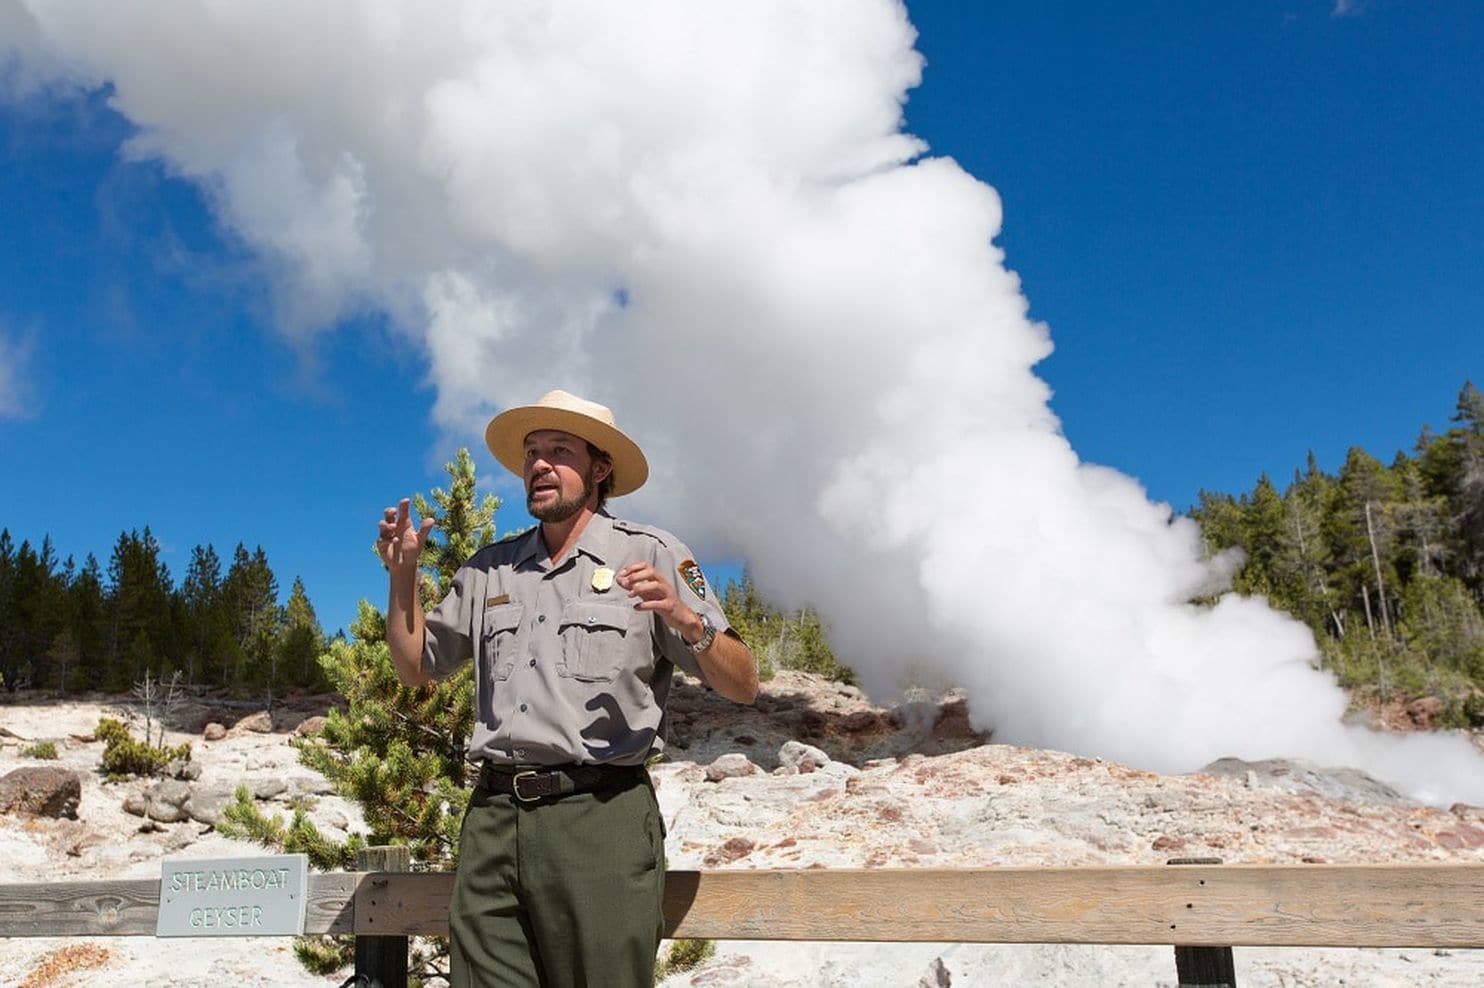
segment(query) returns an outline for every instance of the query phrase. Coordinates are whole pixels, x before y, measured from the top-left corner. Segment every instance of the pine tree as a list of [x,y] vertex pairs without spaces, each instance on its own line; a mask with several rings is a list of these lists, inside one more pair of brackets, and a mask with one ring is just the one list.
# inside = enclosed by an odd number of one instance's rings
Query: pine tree
[[328,685],[316,661],[327,645],[314,609],[301,579],[297,576],[292,585],[289,598],[284,610],[284,622],[276,645],[279,657],[278,668],[286,680],[300,686],[317,690]]
[[179,592],[185,610],[186,682],[216,681],[222,670],[222,661],[226,653],[222,646],[226,631],[220,557],[212,546],[196,545]]
[[[288,824],[265,818],[244,790],[226,812],[226,830],[292,852],[306,852],[318,867],[350,867],[359,846],[392,844],[407,845],[416,867],[442,871],[456,867],[458,835],[471,779],[464,752],[474,721],[472,668],[468,666],[448,679],[412,689],[399,683],[385,642],[385,616],[370,603],[362,600],[349,639],[336,638],[319,660],[328,682],[347,699],[347,710],[331,712],[319,736],[299,743],[301,761],[327,776],[339,793],[361,804],[369,833],[340,845],[323,837],[300,810]],[[417,501],[418,510],[437,519],[436,539],[429,540],[421,557],[425,608],[434,606],[467,556],[492,539],[499,499],[488,495],[478,501],[474,461],[463,449],[445,468],[452,480],[448,490],[437,489]],[[438,967],[447,949],[436,945],[414,952],[414,972],[422,975]],[[324,948],[304,947],[300,957],[325,962]]]
[[68,588],[70,600],[71,631],[77,650],[77,664],[61,687],[67,690],[95,688],[101,683],[106,659],[110,620],[104,592],[102,570],[96,556],[89,553],[81,570]]
[[159,559],[159,546],[147,525],[142,532],[135,530],[120,534],[109,567],[110,585],[108,599],[110,618],[108,653],[102,685],[107,691],[122,691],[143,680],[147,670],[157,679],[172,650],[170,612],[171,583],[167,566]]
[[242,692],[254,686],[268,690],[270,708],[276,681],[276,640],[282,621],[282,613],[277,601],[278,584],[261,545],[251,555],[240,542],[234,551],[233,562],[222,584],[222,594],[232,633],[232,651],[224,679],[231,688]]

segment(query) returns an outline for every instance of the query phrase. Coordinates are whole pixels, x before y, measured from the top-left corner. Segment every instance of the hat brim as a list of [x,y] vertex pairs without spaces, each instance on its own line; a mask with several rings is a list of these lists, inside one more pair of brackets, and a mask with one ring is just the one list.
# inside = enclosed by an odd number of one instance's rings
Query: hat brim
[[644,484],[648,475],[648,463],[640,447],[620,430],[581,412],[543,405],[528,405],[505,410],[492,419],[486,429],[486,443],[495,459],[517,476],[525,477],[525,439],[532,431],[553,430],[566,432],[583,439],[607,453],[613,461],[613,484],[610,495],[616,497],[633,492]]

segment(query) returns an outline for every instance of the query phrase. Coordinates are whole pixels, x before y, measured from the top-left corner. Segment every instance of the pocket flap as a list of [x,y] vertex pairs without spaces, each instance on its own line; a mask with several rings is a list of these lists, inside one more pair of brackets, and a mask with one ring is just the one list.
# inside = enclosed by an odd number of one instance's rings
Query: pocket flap
[[562,627],[579,626],[591,629],[602,628],[626,633],[633,608],[623,603],[573,601],[564,608],[562,618]]
[[484,632],[486,636],[504,632],[513,631],[519,628],[524,612],[524,605],[520,603],[506,603],[486,608],[484,616]]

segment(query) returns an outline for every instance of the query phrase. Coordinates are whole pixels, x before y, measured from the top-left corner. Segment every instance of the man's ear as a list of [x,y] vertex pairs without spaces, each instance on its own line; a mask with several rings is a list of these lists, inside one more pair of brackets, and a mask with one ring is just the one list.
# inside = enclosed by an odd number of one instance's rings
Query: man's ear
[[594,466],[594,474],[595,482],[600,484],[612,474],[613,470],[613,465],[611,459],[603,458],[597,461]]

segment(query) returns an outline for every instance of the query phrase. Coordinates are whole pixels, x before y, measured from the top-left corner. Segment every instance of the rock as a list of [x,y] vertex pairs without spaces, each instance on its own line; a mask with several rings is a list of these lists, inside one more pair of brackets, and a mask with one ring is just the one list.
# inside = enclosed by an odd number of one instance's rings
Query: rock
[[212,786],[196,789],[182,805],[182,810],[192,819],[204,824],[215,826],[221,821],[225,805],[235,800],[235,789],[224,786]]
[[269,800],[285,792],[288,788],[288,784],[283,778],[274,776],[260,778],[251,782],[249,786],[255,799],[262,801]]
[[81,795],[81,778],[76,772],[53,766],[28,766],[13,770],[0,778],[0,813],[61,818],[76,819]]
[[186,759],[174,759],[165,768],[165,774],[174,779],[179,780],[193,781],[199,778],[202,770],[199,763]]
[[124,811],[136,816],[143,816],[151,820],[164,823],[181,822],[189,817],[183,806],[192,797],[192,787],[183,781],[165,780],[156,783],[146,790],[133,792],[123,800],[122,807]]
[[315,796],[332,795],[336,791],[333,783],[318,773],[312,775],[298,776],[293,779],[292,789],[294,790],[294,795],[305,796]]
[[706,779],[711,782],[718,782],[724,779],[753,775],[759,772],[758,767],[748,759],[746,755],[739,753],[729,753],[721,756],[706,767]]
[[192,794],[192,788],[187,783],[173,780],[165,780],[156,783],[145,794],[147,802],[146,814],[150,819],[164,823],[180,822],[189,818],[183,807]]
[[934,959],[929,966],[927,973],[919,980],[917,988],[951,988],[952,983],[950,974],[940,956]]
[[273,729],[272,716],[265,710],[248,715],[237,721],[228,733],[234,736],[245,732],[264,733],[270,733]]
[[1369,803],[1402,804],[1413,802],[1398,791],[1360,770],[1346,767],[1323,767],[1302,759],[1275,758],[1249,762],[1238,758],[1226,757],[1206,765],[1199,772],[1242,779],[1248,789],[1269,788],[1302,794],[1315,794],[1325,798]]
[[322,715],[314,715],[304,719],[295,727],[294,732],[296,736],[310,736],[319,733],[323,728],[328,718]]
[[971,724],[967,702],[962,699],[956,699],[945,704],[937,716],[932,728],[932,736],[938,741],[986,741],[990,737],[989,733],[975,730]]
[[795,740],[791,740],[784,743],[779,750],[778,756],[781,767],[794,769],[801,774],[813,771],[831,762],[830,756],[818,748]]
[[1435,719],[1443,712],[1444,705],[1442,700],[1438,697],[1428,696],[1413,701],[1406,706],[1405,712],[1412,725],[1419,730],[1432,730]]
[[754,842],[748,838],[740,837],[731,837],[703,860],[709,866],[734,862],[751,853],[755,847]]
[[223,724],[214,721],[206,724],[202,732],[202,738],[206,741],[215,741],[223,739],[227,736],[227,730]]
[[164,842],[164,850],[168,853],[179,852],[197,841],[198,835],[193,828],[187,827],[174,828]]

